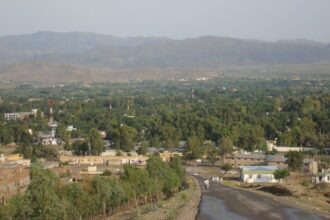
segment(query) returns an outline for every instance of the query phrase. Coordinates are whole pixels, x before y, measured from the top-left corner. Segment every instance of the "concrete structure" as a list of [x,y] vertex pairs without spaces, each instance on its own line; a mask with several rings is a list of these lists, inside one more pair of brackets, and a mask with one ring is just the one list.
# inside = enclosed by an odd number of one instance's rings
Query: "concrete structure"
[[280,168],[287,168],[288,166],[286,162],[287,158],[283,157],[285,156],[279,155],[267,155],[266,160],[266,164],[269,166],[276,166]]
[[272,151],[274,150],[278,152],[279,153],[286,153],[290,151],[295,151],[299,152],[304,151],[313,151],[316,149],[314,148],[298,147],[279,146],[276,146],[276,141],[273,141],[270,140],[266,141],[267,145],[267,149],[268,151]]
[[144,156],[71,156],[61,155],[60,157],[60,161],[63,162],[67,162],[70,164],[94,164],[115,165],[134,164],[139,165],[145,165],[147,160],[148,160],[148,157]]
[[38,138],[39,136],[40,143],[43,145],[58,145],[58,141],[56,137],[55,138],[55,133],[51,132],[49,133],[39,133]]
[[[241,166],[276,166],[280,168],[287,168],[288,166],[287,162],[287,158],[282,155],[275,155],[255,154],[237,154],[230,156],[225,159],[225,163],[229,163],[236,167]],[[303,171],[307,173],[314,174],[318,173],[318,163],[315,161],[311,159],[304,159],[303,162]]]
[[184,155],[180,152],[172,151],[163,151],[165,152],[159,153],[160,158],[165,162],[171,161],[169,160],[176,155],[180,157],[181,157]]
[[304,159],[303,162],[304,166],[303,167],[303,171],[309,173],[314,174],[318,173],[318,163],[316,161],[309,159]]
[[328,183],[330,183],[330,172],[323,172],[319,173],[315,174],[316,175],[312,177],[313,183],[317,183],[316,184],[323,182]]
[[30,159],[24,159],[24,157],[22,155],[18,154],[13,154],[5,156],[6,155],[2,154],[0,156],[0,164],[13,165],[22,165],[24,167],[30,167],[31,161]]
[[266,155],[264,154],[235,154],[231,156],[230,156],[225,159],[225,163],[229,163],[233,165],[234,166],[239,166],[258,165],[266,165]]
[[107,150],[103,152],[102,151],[101,156],[116,156],[117,154],[117,150]]
[[5,120],[9,121],[10,120],[22,120],[32,117],[36,117],[37,115],[38,110],[36,109],[32,109],[31,112],[19,112],[9,113],[5,113],[4,116]]
[[107,136],[106,131],[98,131],[102,139],[105,139],[106,137]]
[[75,131],[78,129],[76,128],[72,125],[68,125],[70,126],[67,126],[66,131],[73,132],[71,131]]
[[81,174],[86,174],[95,175],[99,175],[103,173],[104,172],[98,171],[97,166],[88,166],[87,169],[87,171],[85,170],[78,172]]
[[252,183],[276,183],[277,181],[274,176],[275,171],[278,170],[278,167],[274,166],[241,166],[240,168],[241,172],[240,177],[243,182]]

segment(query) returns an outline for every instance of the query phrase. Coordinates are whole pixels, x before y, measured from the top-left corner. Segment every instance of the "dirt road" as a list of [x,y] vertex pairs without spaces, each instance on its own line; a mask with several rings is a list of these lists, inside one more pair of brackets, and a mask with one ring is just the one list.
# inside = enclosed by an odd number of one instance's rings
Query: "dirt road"
[[282,219],[289,220],[317,220],[330,219],[325,217],[311,213],[307,211],[282,204],[272,199],[252,192],[230,187],[217,183],[212,183],[207,191],[203,185],[203,178],[199,177],[196,177],[199,181],[203,190],[202,195],[202,199],[199,208],[199,213],[196,220],[269,220],[278,220]]

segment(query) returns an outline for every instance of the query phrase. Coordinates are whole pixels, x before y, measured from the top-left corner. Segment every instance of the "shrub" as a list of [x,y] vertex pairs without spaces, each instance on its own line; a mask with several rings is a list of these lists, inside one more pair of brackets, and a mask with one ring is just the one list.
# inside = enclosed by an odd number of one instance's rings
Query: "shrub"
[[102,176],[111,176],[112,174],[113,173],[109,170],[108,169],[104,170],[104,172],[102,174]]
[[225,163],[225,164],[221,166],[221,169],[227,172],[232,169],[232,165],[228,163]]
[[278,180],[284,179],[290,175],[290,174],[289,170],[285,169],[281,169],[283,170],[276,170],[274,174],[275,179]]

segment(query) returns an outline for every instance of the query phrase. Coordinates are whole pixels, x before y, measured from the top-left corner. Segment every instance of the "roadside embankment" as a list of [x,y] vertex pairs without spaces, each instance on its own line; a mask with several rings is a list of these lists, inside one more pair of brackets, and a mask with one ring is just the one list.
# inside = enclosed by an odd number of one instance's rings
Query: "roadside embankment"
[[198,212],[198,208],[201,196],[201,191],[200,186],[197,180],[194,177],[188,176],[187,177],[188,188],[176,193],[170,198],[165,200],[161,200],[155,203],[143,205],[128,211],[120,213],[110,217],[109,219],[114,220],[163,220],[190,220],[195,219]]

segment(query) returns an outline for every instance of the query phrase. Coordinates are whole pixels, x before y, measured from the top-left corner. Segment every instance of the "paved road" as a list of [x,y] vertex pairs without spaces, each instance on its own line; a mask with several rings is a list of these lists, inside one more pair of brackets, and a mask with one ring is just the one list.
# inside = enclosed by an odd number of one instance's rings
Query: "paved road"
[[206,190],[202,183],[202,177],[197,177],[203,189],[202,196],[202,200],[199,209],[199,213],[196,220],[269,220],[278,220],[282,219],[289,220],[322,220],[327,218],[299,209],[282,204],[271,199],[255,193],[222,185],[218,183],[211,183],[210,188]]

